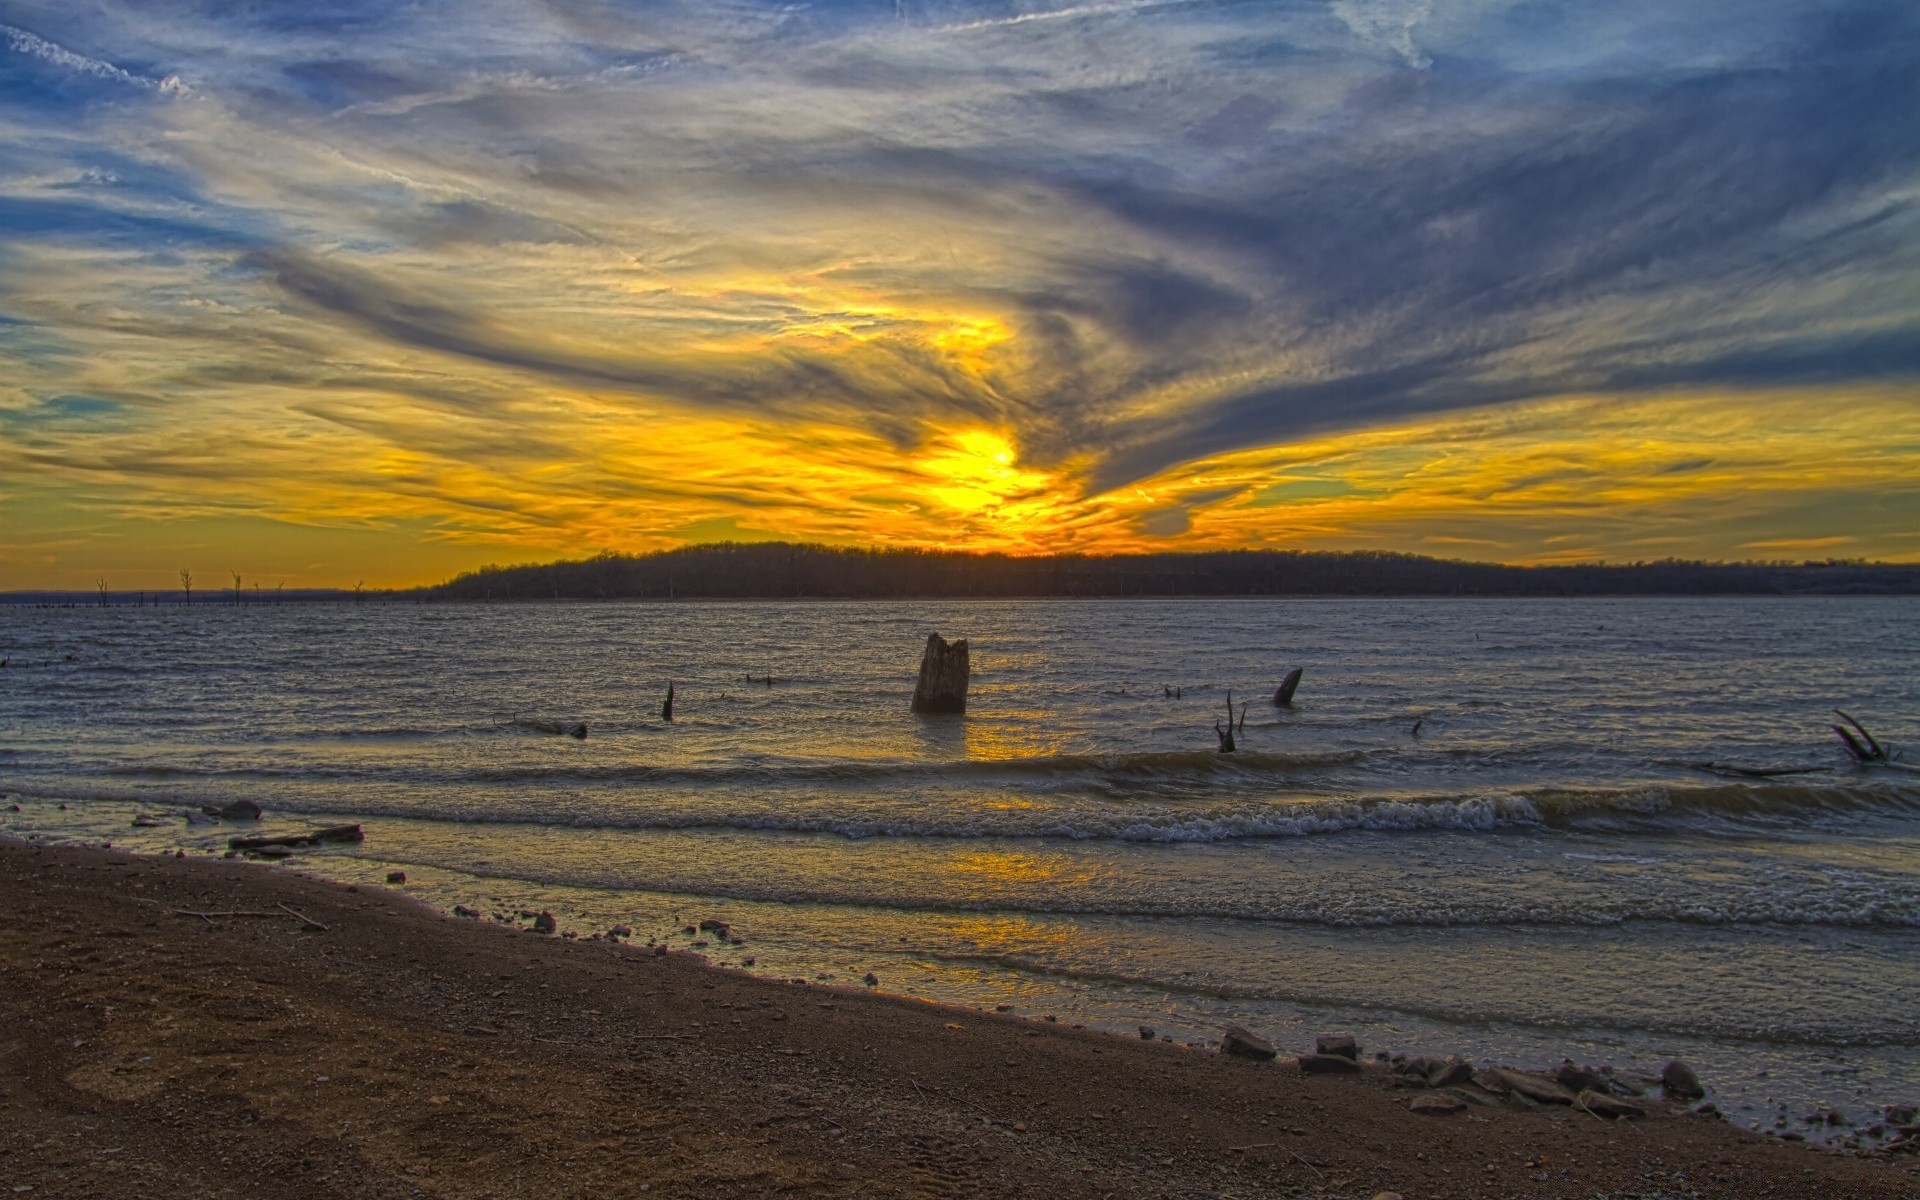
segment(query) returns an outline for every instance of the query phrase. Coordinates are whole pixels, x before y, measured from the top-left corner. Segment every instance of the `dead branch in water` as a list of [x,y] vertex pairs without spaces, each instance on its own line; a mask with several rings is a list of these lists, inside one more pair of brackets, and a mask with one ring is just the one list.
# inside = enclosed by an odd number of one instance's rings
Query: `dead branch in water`
[[1815,773],[1824,773],[1829,769],[1825,767],[1774,768],[1757,768],[1707,761],[1686,764],[1693,769],[1725,776],[1765,779]]
[[1219,740],[1219,750],[1223,753],[1235,752],[1237,748],[1234,735],[1234,721],[1235,715],[1231,690],[1229,689],[1226,696],[1227,712],[1227,722],[1223,727],[1218,721],[1213,727]]
[[1282,683],[1273,695],[1273,705],[1278,706],[1290,706],[1303,674],[1303,668],[1294,667],[1284,678]]
[[672,723],[674,719],[674,712],[675,686],[671,681],[661,709],[661,717],[664,723]]
[[1856,761],[1864,763],[1886,763],[1892,761],[1889,753],[1862,724],[1841,709],[1833,711],[1858,733],[1859,740],[1845,727],[1837,725],[1831,727],[1841,739]]

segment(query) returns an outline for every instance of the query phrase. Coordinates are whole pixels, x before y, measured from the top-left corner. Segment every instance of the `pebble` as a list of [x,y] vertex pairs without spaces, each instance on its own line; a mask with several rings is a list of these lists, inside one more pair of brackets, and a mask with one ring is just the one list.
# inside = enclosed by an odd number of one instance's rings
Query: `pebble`
[[1332,1055],[1313,1054],[1298,1057],[1297,1063],[1302,1072],[1311,1074],[1334,1073],[1359,1073],[1362,1069],[1357,1061],[1342,1056]]

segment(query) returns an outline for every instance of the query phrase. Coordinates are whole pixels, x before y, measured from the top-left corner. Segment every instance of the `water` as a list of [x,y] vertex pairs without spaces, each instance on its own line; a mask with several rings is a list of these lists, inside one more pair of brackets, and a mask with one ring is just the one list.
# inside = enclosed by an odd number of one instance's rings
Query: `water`
[[[22,812],[0,814],[14,835],[209,853],[233,830],[188,820],[198,806],[251,797],[268,810],[264,833],[358,820],[366,843],[300,855],[294,869],[363,882],[400,868],[426,900],[496,914],[548,908],[583,935],[620,923],[677,946],[712,938],[680,929],[707,916],[732,922],[743,938],[701,952],[766,974],[854,981],[871,970],[885,989],[1200,1043],[1233,1020],[1298,1049],[1320,1029],[1353,1029],[1366,1045],[1547,1066],[1565,1057],[1651,1072],[1672,1054],[1693,1061],[1731,1118],[1763,1128],[1795,1128],[1821,1105],[1870,1121],[1872,1107],[1920,1095],[1920,773],[1853,767],[1826,726],[1839,704],[1896,744],[1920,735],[1920,600],[1828,599],[798,603],[0,609],[0,780]],[[921,643],[929,630],[973,639],[974,687],[968,716],[917,718],[906,711]],[[1235,755],[1213,749],[1229,686],[1249,706]],[[1818,768],[1768,781],[1722,777],[1688,763]],[[1295,707],[1273,707],[1271,689],[1291,665],[1307,669]],[[546,733],[584,720],[587,741]],[[657,718],[671,680],[677,721]]]

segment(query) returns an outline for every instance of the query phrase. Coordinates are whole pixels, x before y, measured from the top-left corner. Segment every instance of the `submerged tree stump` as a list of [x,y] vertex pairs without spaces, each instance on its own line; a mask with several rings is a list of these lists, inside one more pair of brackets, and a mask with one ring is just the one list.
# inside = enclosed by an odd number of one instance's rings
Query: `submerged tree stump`
[[912,702],[912,711],[919,713],[965,713],[970,675],[968,642],[963,638],[949,644],[935,632],[928,637]]

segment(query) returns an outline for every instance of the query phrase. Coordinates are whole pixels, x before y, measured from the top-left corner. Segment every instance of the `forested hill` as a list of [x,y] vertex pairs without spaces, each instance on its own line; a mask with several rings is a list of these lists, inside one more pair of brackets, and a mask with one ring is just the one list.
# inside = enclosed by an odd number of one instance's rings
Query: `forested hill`
[[482,568],[421,592],[428,598],[458,600],[741,598],[848,598],[1098,596],[1235,596],[1258,595],[1385,596],[1461,595],[1502,596],[1783,594],[1920,594],[1920,565],[1837,562],[1794,564],[1715,564],[1674,561],[1622,565],[1521,567],[1369,552],[1235,551],[1104,556],[1065,555],[1038,557],[918,550],[857,550],[779,543],[699,545],[637,556],[613,555],[541,565]]

